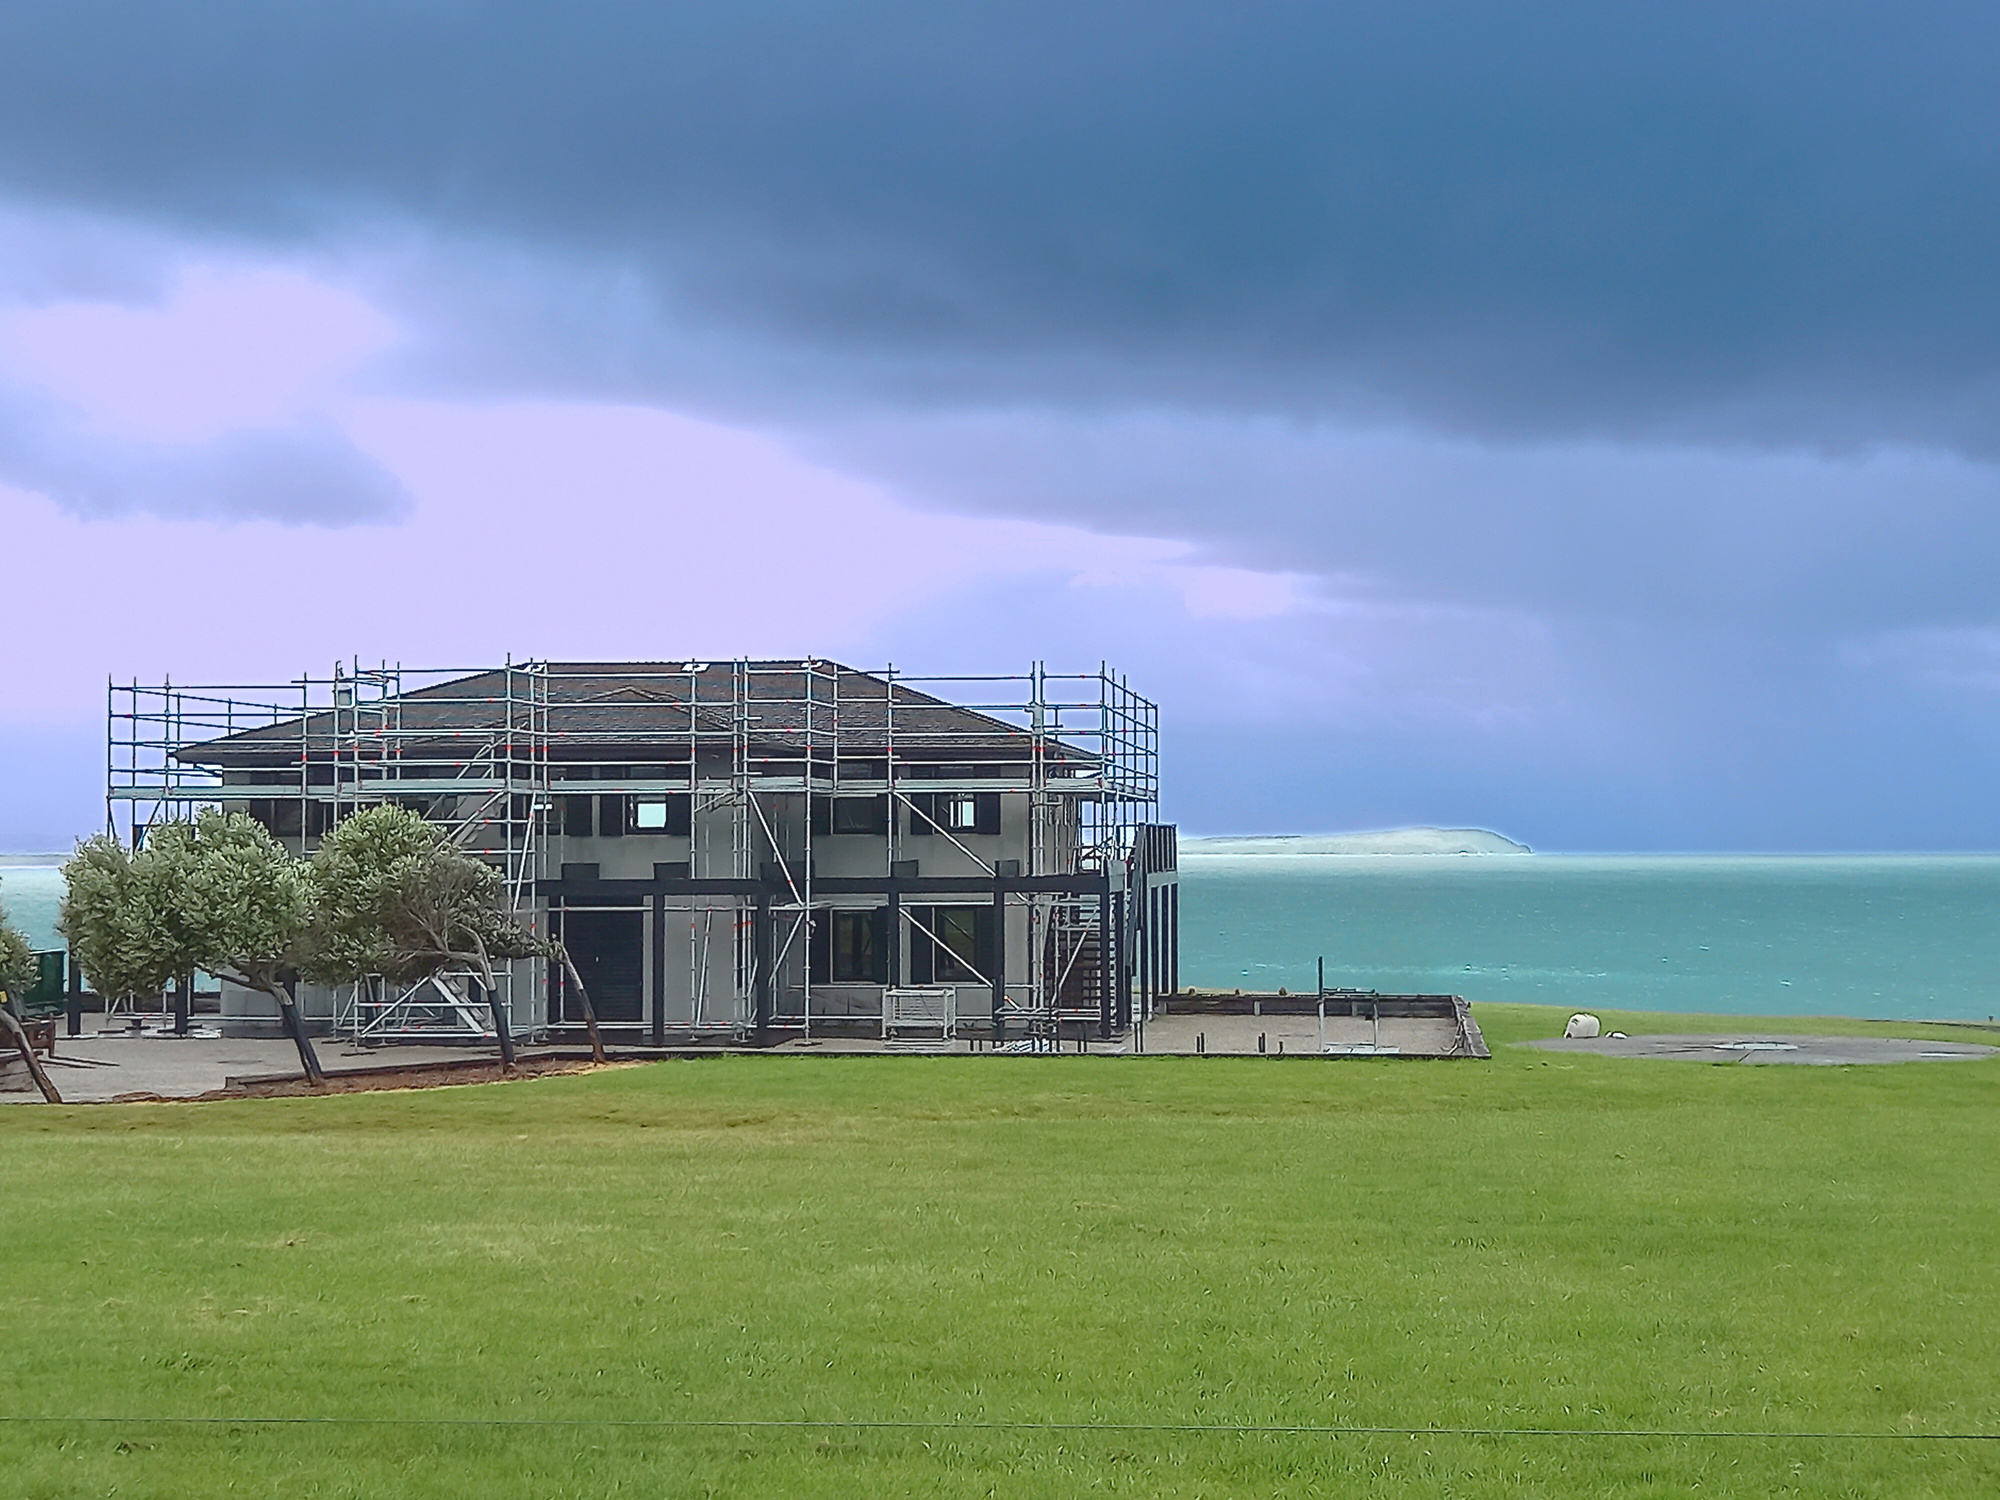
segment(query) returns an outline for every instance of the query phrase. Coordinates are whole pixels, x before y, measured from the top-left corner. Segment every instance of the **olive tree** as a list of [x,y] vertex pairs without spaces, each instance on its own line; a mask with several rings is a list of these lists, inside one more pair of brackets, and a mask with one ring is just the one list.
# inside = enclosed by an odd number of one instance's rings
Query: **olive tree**
[[113,838],[100,836],[82,841],[62,869],[65,885],[57,925],[80,969],[99,993],[109,998],[154,992],[178,971],[172,967],[178,960],[159,899],[163,891],[151,861],[135,864],[132,854]]
[[12,996],[32,986],[38,978],[37,960],[26,938],[9,920],[4,905],[0,903],[0,990]]
[[0,905],[0,1028],[20,1053],[33,1081],[48,1102],[61,1103],[60,1095],[34,1055],[32,1046],[16,1012],[16,996],[33,985],[38,975],[36,957],[26,938],[8,919],[4,907]]
[[479,974],[505,1062],[511,1068],[516,1057],[494,964],[521,958],[552,955],[552,949],[507,914],[503,878],[493,866],[458,847],[442,829],[402,806],[384,803],[364,810],[339,824],[323,841],[313,860],[320,897],[320,919],[314,942],[313,976],[331,982],[350,982],[376,975],[400,984],[415,983],[449,968],[470,968]]
[[292,986],[310,958],[317,904],[311,867],[291,855],[261,824],[242,813],[206,810],[193,821],[164,821],[149,828],[143,848],[129,852],[108,836],[82,843],[64,868],[66,889],[58,924],[86,975],[107,995],[156,990],[181,975],[200,969],[263,994],[274,1001],[308,1078],[316,1084],[324,1078],[298,1009]]

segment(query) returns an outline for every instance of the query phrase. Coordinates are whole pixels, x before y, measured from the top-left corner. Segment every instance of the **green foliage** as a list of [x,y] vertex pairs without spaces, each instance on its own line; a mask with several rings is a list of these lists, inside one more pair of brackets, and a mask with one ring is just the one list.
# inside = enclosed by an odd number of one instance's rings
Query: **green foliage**
[[502,878],[492,867],[456,848],[437,827],[401,807],[381,804],[346,820],[330,833],[311,862],[296,859],[259,823],[244,814],[205,810],[196,820],[155,823],[136,854],[106,836],[86,840],[63,868],[67,887],[58,924],[92,982],[103,994],[153,993],[188,970],[202,970],[275,995],[291,975],[342,983],[378,973],[403,983],[450,966],[477,966],[491,978],[491,962],[538,954],[542,946],[504,912]]
[[539,953],[541,945],[504,912],[504,884],[498,870],[454,846],[441,829],[399,805],[379,804],[344,821],[327,836],[312,861],[321,901],[310,971],[315,978],[338,983],[376,974],[405,983],[450,966],[475,965],[491,978],[491,962]]
[[268,993],[276,993],[285,975],[298,969],[307,957],[316,904],[311,868],[293,857],[258,823],[244,814],[208,810],[192,822],[166,821],[149,828],[143,849],[129,853],[113,839],[102,836],[83,842],[64,867],[66,890],[58,923],[85,973],[103,994],[150,993],[192,969],[224,976]]
[[26,938],[8,919],[4,906],[0,904],[0,991],[17,996],[36,982],[38,972],[34,954]]
[[318,897],[310,866],[292,856],[262,825],[242,812],[201,812],[189,833],[184,823],[169,829],[176,835],[163,850],[149,833],[149,841],[170,865],[179,899],[173,904],[173,922],[192,968],[233,976],[254,988],[274,993],[284,975],[297,971],[308,961]]
[[101,835],[81,842],[63,868],[65,887],[57,924],[85,977],[99,993],[111,996],[155,993],[181,971],[169,921],[170,905],[155,862],[138,860],[113,838]]

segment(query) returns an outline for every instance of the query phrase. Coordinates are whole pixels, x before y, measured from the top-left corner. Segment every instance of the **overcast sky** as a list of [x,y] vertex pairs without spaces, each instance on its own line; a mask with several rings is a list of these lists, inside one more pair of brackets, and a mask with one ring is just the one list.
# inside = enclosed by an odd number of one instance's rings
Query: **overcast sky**
[[0,9],[0,811],[0,848],[55,848],[100,823],[104,677],[251,680],[362,658],[470,665],[515,656],[822,655],[926,671],[1116,664],[1163,707],[1168,814],[1200,833],[1476,824],[1552,849],[2000,849],[2000,9],[1969,4],[1027,4],[122,4],[17,2]]

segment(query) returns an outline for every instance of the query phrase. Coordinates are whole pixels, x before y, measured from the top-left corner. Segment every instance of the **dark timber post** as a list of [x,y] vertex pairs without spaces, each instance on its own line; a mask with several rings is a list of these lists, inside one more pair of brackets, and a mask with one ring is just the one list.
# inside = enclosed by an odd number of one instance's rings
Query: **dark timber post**
[[82,1009],[81,977],[73,950],[66,953],[66,1028],[68,1037],[78,1037],[81,1033]]
[[1155,889],[1148,878],[1142,878],[1138,908],[1141,918],[1141,926],[1138,939],[1139,997],[1136,1018],[1141,1023],[1150,1017],[1154,968],[1155,902]]
[[1119,924],[1121,955],[1118,1023],[1121,1030],[1128,1029],[1132,1022],[1137,961],[1135,949],[1140,915],[1138,904],[1143,887],[1143,877],[1137,886],[1128,886],[1121,898],[1122,909]]
[[1127,886],[1112,898],[1112,926],[1118,927],[1118,1004],[1112,1007],[1112,1026],[1119,1031],[1132,1024],[1132,924],[1138,921],[1138,907],[1134,901],[1134,886]]
[[997,883],[993,899],[993,917],[994,939],[992,961],[992,1040],[996,1046],[1005,1041],[1006,950],[1005,892]]
[[768,1045],[772,1010],[774,953],[771,894],[766,889],[757,895],[753,919],[755,1035],[758,1046]]
[[1112,929],[1112,897],[1107,882],[1105,889],[1099,894],[1099,928],[1100,1036],[1109,1040],[1113,1030],[1114,977],[1117,954]]
[[886,982],[889,987],[899,987],[902,982],[901,954],[903,927],[900,889],[892,879],[887,895],[887,951],[885,957]]
[[174,1030],[175,1035],[185,1037],[190,1031],[194,977],[191,971],[175,977]]
[[[547,1027],[553,1032],[567,1021],[567,976],[564,972],[562,961],[552,953],[547,962],[547,975],[545,986]],[[561,944],[563,936],[561,897],[551,897],[548,903],[548,932],[553,943]]]
[[666,900],[664,892],[655,891],[651,901],[652,938],[651,945],[652,974],[651,991],[652,1006],[651,1035],[654,1046],[665,1046],[665,1030]]

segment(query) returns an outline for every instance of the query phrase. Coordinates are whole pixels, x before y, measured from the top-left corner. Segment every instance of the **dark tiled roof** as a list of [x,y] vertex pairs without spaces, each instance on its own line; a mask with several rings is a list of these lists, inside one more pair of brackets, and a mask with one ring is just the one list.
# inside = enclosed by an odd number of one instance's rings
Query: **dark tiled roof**
[[[705,749],[733,734],[741,673],[742,730],[757,755],[803,754],[809,740],[824,752],[837,716],[840,755],[884,754],[893,718],[896,748],[917,758],[962,759],[967,753],[1005,759],[1028,755],[1028,731],[986,714],[954,705],[900,683],[892,689],[885,679],[834,663],[791,661],[689,663],[548,663],[546,725],[556,758],[643,759],[684,749],[692,729]],[[418,688],[363,709],[363,722],[385,706],[393,716],[396,740],[405,754],[442,753],[488,741],[507,730],[507,669],[496,669]],[[312,755],[329,754],[335,742],[333,714],[324,711],[181,748],[175,758],[187,763],[216,766],[269,764],[278,756],[295,763],[302,742]],[[513,710],[519,721],[536,674],[516,667]],[[1089,754],[1065,745],[1066,758],[1089,761]]]

